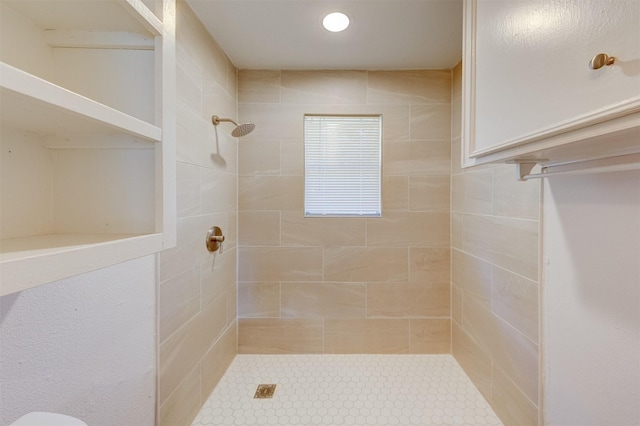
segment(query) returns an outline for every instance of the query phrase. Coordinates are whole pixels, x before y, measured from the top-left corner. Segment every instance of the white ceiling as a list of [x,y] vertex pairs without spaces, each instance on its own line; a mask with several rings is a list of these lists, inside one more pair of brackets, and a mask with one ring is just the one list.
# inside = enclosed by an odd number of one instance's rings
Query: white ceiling
[[[453,68],[461,58],[462,38],[462,0],[186,0],[213,37],[239,69],[359,69],[363,70],[446,69]],[[326,14],[335,11],[346,13],[351,19],[351,25],[342,33],[330,33],[322,28],[322,19]]]

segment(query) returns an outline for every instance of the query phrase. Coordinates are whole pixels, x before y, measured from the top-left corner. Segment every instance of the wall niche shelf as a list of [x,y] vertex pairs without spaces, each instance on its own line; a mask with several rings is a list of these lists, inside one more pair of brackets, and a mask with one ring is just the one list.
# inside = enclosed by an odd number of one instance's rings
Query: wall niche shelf
[[108,0],[93,3],[81,0],[61,1],[3,0],[0,4],[0,273],[0,296],[158,252],[175,245],[175,0]]

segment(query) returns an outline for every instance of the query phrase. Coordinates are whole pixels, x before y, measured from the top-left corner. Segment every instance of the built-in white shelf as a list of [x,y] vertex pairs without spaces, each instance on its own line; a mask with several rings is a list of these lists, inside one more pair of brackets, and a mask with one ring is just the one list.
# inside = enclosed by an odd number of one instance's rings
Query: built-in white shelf
[[1,118],[1,125],[19,129],[27,129],[45,136],[63,134],[67,135],[80,134],[106,134],[123,133],[139,137],[152,142],[162,141],[162,130],[158,127],[80,95],[4,63],[0,63],[0,108]]
[[162,234],[139,235],[131,234],[52,234],[0,240],[0,296],[101,268],[157,252],[163,249],[163,239]]
[[67,2],[32,0],[3,0],[9,7],[32,21],[45,30],[70,30],[87,31],[130,32],[147,33],[155,36],[163,34],[164,23],[140,0],[72,1]]
[[30,0],[1,0],[0,5],[0,37],[3,41],[0,51],[0,295],[5,295],[158,252],[175,244],[175,0],[76,0],[54,1]]

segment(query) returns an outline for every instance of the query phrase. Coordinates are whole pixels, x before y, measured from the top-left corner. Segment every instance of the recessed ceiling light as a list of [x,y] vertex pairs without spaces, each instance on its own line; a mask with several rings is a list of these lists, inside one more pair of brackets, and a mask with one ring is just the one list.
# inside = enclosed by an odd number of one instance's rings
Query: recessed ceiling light
[[342,13],[338,12],[327,14],[323,20],[323,25],[326,30],[333,32],[339,32],[345,30],[349,25],[349,20],[348,16]]

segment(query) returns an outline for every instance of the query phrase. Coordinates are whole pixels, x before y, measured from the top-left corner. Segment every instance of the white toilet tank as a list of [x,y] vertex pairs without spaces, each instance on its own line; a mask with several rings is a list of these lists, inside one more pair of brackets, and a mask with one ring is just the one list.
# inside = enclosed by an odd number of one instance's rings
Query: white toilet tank
[[17,420],[8,426],[87,426],[87,424],[77,418],[61,414],[46,412],[31,412],[21,417]]

